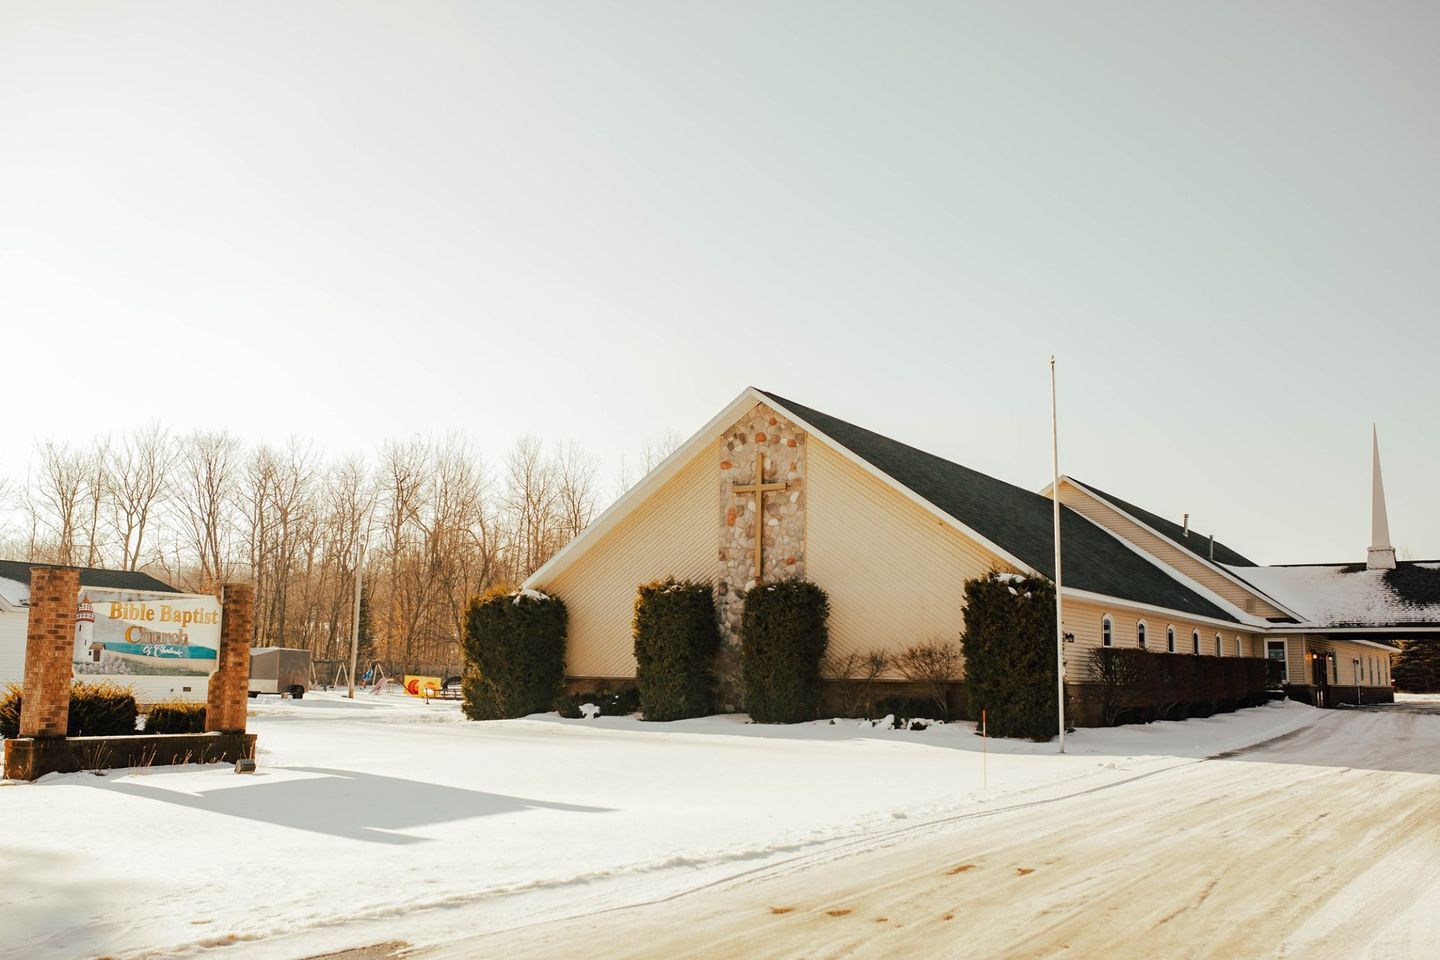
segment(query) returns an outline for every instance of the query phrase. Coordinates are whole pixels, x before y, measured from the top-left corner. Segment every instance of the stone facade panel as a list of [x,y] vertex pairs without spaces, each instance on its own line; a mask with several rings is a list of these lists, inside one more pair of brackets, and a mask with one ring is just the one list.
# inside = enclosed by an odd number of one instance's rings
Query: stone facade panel
[[[719,460],[719,566],[715,588],[723,639],[728,643],[737,644],[745,593],[760,582],[805,576],[806,434],[766,405],[759,405],[725,432]],[[755,483],[757,458],[764,454],[764,483],[784,483],[785,489],[763,493],[763,509],[757,513],[754,492],[737,492],[736,487]],[[754,546],[757,533],[762,539],[762,570],[758,579],[754,567]]]

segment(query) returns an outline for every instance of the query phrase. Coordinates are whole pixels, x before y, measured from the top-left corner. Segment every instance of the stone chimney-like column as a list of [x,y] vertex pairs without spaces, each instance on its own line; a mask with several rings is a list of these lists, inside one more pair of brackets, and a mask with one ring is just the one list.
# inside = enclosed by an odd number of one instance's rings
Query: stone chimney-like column
[[23,738],[53,738],[66,736],[73,674],[72,657],[75,645],[75,621],[79,592],[79,570],[75,568],[32,567],[30,580],[26,651],[19,735]]
[[218,652],[218,669],[209,679],[205,728],[207,732],[244,733],[246,728],[251,637],[253,622],[254,587],[250,584],[226,584],[221,588],[222,610],[220,648]]

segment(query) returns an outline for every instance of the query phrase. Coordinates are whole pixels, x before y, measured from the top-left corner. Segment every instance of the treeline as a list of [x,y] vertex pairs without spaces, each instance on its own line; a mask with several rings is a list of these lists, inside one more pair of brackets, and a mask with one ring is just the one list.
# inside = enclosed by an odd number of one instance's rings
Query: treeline
[[[308,648],[320,660],[347,657],[357,559],[362,550],[373,654],[395,672],[459,665],[464,612],[470,598],[495,586],[519,583],[586,526],[609,497],[600,490],[595,457],[571,444],[551,448],[532,438],[520,439],[493,468],[462,439],[389,441],[371,457],[321,458],[304,442],[248,445],[223,431],[174,435],[154,426],[79,448],[51,441],[36,447],[24,476],[0,481],[8,524],[0,544],[0,558],[145,571],[186,591],[203,592],[226,580],[252,580],[257,590],[256,643]],[[677,444],[667,436],[642,450],[640,470],[647,470]],[[621,486],[630,481],[622,462]]]

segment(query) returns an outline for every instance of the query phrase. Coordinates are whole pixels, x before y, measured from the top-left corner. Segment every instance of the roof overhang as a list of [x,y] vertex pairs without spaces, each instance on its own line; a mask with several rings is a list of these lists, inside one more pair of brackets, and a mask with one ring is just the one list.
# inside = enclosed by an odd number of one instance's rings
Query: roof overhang
[[[1301,620],[1302,615],[1286,607],[1275,598],[1239,577],[1223,566],[1175,543],[1176,549],[1182,550],[1197,562],[1212,570],[1242,589],[1291,616]],[[1067,475],[1061,475],[1060,482],[1067,483],[1097,503],[1119,514],[1157,538],[1168,543],[1174,543],[1172,538],[1154,529],[1141,520]],[[1054,486],[1053,480],[1040,491],[1041,495],[1050,496]],[[1186,578],[1187,585],[1191,580]]]

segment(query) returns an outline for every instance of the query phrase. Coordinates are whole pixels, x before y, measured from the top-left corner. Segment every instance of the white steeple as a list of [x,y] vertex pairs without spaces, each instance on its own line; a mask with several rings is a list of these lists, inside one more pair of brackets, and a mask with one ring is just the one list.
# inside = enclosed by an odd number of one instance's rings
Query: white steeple
[[1367,569],[1389,570],[1396,567],[1395,549],[1390,543],[1388,524],[1378,446],[1378,432],[1372,423],[1372,543],[1367,552]]

